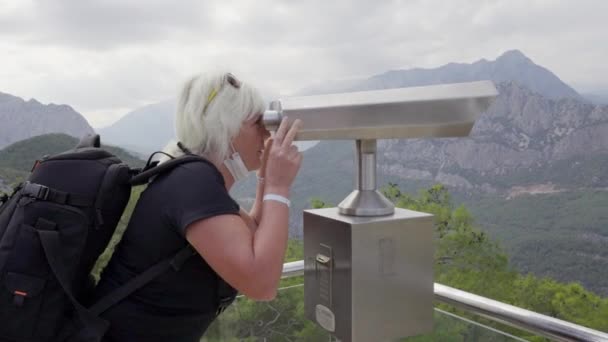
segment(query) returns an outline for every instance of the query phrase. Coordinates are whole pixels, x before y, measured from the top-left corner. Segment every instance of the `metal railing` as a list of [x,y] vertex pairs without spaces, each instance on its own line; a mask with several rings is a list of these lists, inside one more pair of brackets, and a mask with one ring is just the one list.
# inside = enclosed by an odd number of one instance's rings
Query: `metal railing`
[[[476,314],[491,320],[533,333],[557,341],[591,341],[595,342],[608,341],[608,334],[521,308],[470,293],[436,283],[434,287],[435,299],[442,302]],[[286,263],[283,267],[283,278],[295,277],[304,275],[304,260]]]

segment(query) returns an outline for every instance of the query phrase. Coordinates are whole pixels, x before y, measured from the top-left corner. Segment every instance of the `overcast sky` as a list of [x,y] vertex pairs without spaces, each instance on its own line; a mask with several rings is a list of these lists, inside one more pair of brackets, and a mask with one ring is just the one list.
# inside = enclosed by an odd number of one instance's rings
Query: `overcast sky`
[[249,1],[155,0],[0,0],[0,91],[28,99],[35,98],[44,103],[67,103],[85,116],[94,127],[106,126],[137,107],[175,97],[180,83],[190,74],[211,68],[229,69],[242,79],[256,84],[268,96],[286,95],[296,90],[322,81],[371,76],[388,70],[416,67],[434,67],[451,62],[473,62],[481,58],[494,59],[506,50],[519,49],[536,63],[548,68],[579,91],[608,87],[608,0],[485,0],[443,0],[365,1],[317,0],[287,1],[253,0]]

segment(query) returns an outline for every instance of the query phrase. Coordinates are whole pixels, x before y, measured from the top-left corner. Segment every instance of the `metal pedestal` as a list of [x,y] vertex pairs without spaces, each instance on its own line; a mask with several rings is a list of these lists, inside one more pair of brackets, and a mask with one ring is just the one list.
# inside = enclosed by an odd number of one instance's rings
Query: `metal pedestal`
[[397,208],[392,215],[376,217],[362,217],[341,215],[337,207],[304,211],[305,292],[305,312],[308,317],[342,341],[382,341],[425,333],[432,330],[433,314],[433,215]]

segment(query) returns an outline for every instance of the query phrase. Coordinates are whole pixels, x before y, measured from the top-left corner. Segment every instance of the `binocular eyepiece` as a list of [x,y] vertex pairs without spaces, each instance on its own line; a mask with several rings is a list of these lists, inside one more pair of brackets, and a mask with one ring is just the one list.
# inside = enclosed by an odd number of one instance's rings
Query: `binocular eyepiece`
[[263,115],[262,120],[263,124],[268,131],[276,131],[278,128],[282,120],[283,116],[284,115],[280,112],[275,110],[266,110]]
[[264,112],[262,119],[263,124],[268,131],[276,131],[281,123],[283,116],[281,108],[281,101],[272,101],[269,106],[269,109]]

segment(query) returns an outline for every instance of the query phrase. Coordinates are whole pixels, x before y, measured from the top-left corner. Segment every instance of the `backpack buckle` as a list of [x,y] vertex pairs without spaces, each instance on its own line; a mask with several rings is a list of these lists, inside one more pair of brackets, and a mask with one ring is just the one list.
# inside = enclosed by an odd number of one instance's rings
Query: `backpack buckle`
[[23,188],[23,191],[25,195],[36,198],[36,199],[47,200],[49,195],[49,188],[45,186],[38,184],[34,183],[26,182]]
[[24,303],[26,297],[28,297],[28,296],[27,292],[21,291],[14,291],[13,304],[18,307],[22,307]]

